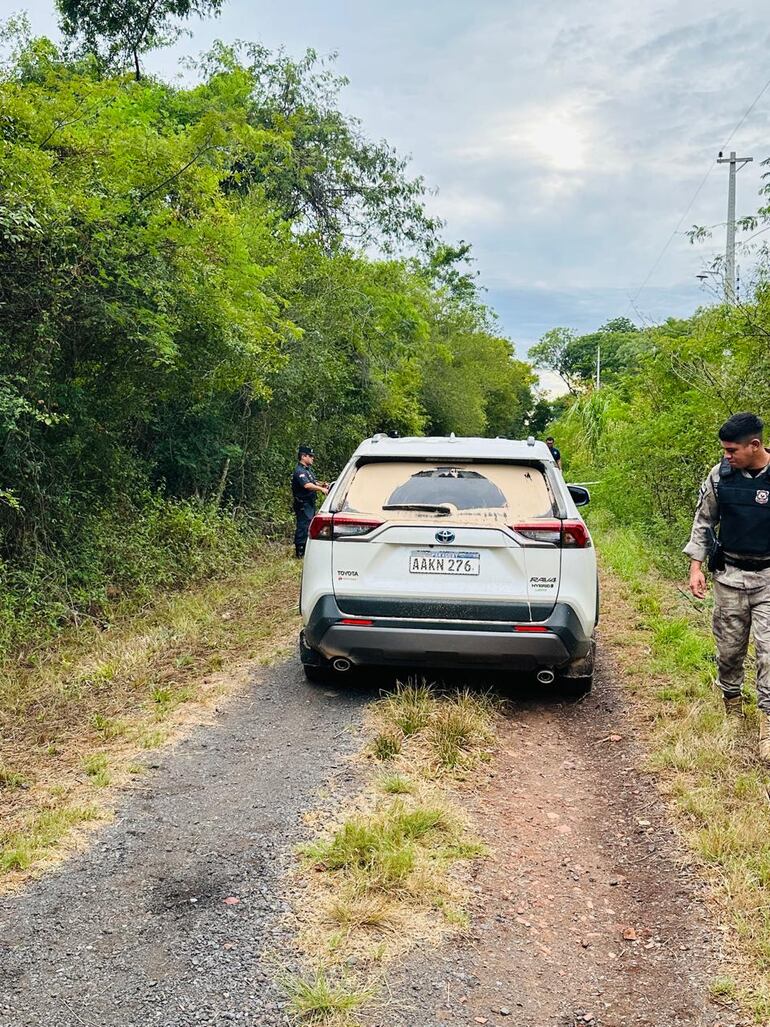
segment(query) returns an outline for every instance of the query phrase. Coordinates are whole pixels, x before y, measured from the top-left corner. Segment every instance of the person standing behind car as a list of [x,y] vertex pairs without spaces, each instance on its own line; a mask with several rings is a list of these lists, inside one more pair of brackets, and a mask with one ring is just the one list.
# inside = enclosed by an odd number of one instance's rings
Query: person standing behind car
[[300,559],[304,557],[309,527],[315,513],[316,493],[328,494],[329,488],[327,482],[319,483],[313,471],[314,451],[310,446],[300,446],[298,450],[298,462],[291,479],[293,506],[296,523],[294,541],[296,558]]
[[756,682],[760,715],[759,756],[763,762],[770,763],[770,453],[763,445],[763,421],[753,413],[738,413],[729,418],[718,430],[724,457],[711,471],[701,488],[690,539],[683,551],[691,558],[689,581],[690,592],[698,599],[706,598],[707,586],[702,566],[707,557],[714,576],[714,602],[713,627],[717,648],[718,683],[722,691],[727,715],[741,717],[743,712],[741,690],[744,679],[744,665],[752,627],[754,633],[757,665]]
[[546,444],[548,447],[557,468],[561,470],[562,467],[561,462],[561,455],[560,450],[556,447],[554,438],[549,436],[546,440]]

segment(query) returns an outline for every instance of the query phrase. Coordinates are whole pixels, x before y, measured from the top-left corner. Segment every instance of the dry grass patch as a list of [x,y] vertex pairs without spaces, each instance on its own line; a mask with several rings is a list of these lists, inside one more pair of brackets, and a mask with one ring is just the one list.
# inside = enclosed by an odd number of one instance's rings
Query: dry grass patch
[[612,530],[599,535],[604,566],[614,572],[603,576],[603,646],[611,651],[626,686],[638,699],[637,715],[645,719],[650,743],[649,767],[658,773],[660,787],[669,799],[677,824],[712,888],[720,919],[732,929],[728,941],[735,973],[729,988],[761,1024],[770,1018],[770,908],[767,903],[767,890],[770,885],[769,774],[757,761],[757,714],[752,686],[753,671],[747,662],[746,717],[743,721],[726,719],[716,681],[709,604],[692,603],[673,583],[662,578],[644,556],[644,542],[628,531]]
[[[266,662],[292,647],[297,626],[297,566],[281,552],[268,549],[245,561],[236,573],[172,594],[162,594],[142,611],[126,611],[105,628],[86,623],[69,631],[54,645],[26,653],[0,667],[0,729],[4,757],[0,773],[0,873],[5,872],[0,888],[17,885],[38,864],[49,861],[58,841],[42,846],[32,841],[22,859],[4,857],[19,848],[16,839],[29,830],[37,814],[44,814],[54,797],[61,806],[63,794],[73,811],[108,802],[108,786],[130,782],[140,753],[174,739],[209,717],[215,704],[244,684],[253,661]],[[63,830],[56,837],[66,841],[66,818],[62,809]]]

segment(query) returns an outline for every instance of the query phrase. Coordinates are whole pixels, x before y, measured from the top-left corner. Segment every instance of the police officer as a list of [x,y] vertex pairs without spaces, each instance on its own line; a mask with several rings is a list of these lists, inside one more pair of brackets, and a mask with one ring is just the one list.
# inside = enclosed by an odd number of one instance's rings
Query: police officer
[[319,483],[313,471],[314,453],[310,446],[300,446],[298,452],[298,462],[292,476],[291,485],[296,526],[294,540],[296,558],[304,557],[309,527],[315,512],[316,493],[328,494],[329,488],[327,482]]
[[738,413],[729,418],[718,431],[724,459],[713,468],[701,488],[690,539],[684,551],[691,559],[689,586],[694,597],[701,599],[706,596],[707,586],[702,566],[710,552],[714,578],[713,628],[716,641],[719,682],[727,714],[738,717],[743,715],[741,692],[750,633],[753,628],[756,649],[758,706],[760,713],[759,755],[763,762],[770,763],[770,452],[763,445],[763,421],[753,413]]
[[546,440],[546,444],[550,451],[557,468],[561,469],[561,455],[560,450],[556,447],[554,438],[550,435]]

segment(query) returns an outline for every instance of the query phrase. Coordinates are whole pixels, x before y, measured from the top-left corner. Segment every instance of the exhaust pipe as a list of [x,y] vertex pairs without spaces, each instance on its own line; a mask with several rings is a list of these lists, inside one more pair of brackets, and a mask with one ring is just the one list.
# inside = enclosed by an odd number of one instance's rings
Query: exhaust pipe
[[351,662],[346,658],[337,658],[332,661],[332,666],[335,671],[342,673],[349,671],[351,667]]
[[536,675],[537,680],[540,684],[549,685],[553,683],[555,679],[555,674],[553,670],[549,669],[543,669],[538,671]]

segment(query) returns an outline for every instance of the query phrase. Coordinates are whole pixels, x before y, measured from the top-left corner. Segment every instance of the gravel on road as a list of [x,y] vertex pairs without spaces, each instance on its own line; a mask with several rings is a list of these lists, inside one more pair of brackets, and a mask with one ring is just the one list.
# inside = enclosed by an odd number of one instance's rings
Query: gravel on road
[[670,823],[653,775],[645,772],[645,746],[608,660],[602,659],[593,694],[574,704],[535,695],[513,701],[499,732],[499,750],[488,780],[466,791],[466,804],[492,854],[477,867],[470,929],[460,943],[437,950],[418,949],[389,981],[388,994],[366,1020],[368,1027],[477,1027],[704,1027],[731,1027],[744,1022],[738,1011],[710,1000],[709,984],[722,970],[719,937],[705,898],[705,887],[688,865],[686,850]]
[[228,704],[214,724],[200,728],[175,748],[150,755],[153,772],[144,785],[124,796],[115,822],[92,838],[91,847],[19,894],[0,899],[0,1027],[183,1027],[243,1024],[271,1027],[288,1023],[275,975],[294,950],[285,917],[288,910],[284,884],[294,845],[305,835],[302,814],[322,801],[318,795],[332,777],[344,789],[351,774],[345,757],[356,748],[357,729],[371,693],[349,688],[333,693],[307,685],[297,663],[261,671],[248,692]]

